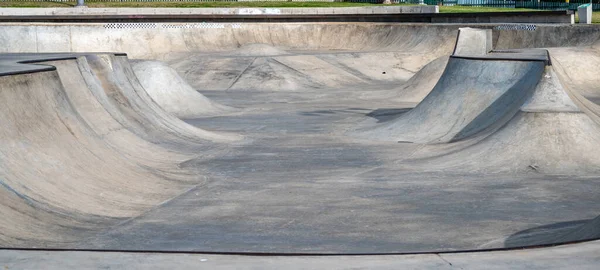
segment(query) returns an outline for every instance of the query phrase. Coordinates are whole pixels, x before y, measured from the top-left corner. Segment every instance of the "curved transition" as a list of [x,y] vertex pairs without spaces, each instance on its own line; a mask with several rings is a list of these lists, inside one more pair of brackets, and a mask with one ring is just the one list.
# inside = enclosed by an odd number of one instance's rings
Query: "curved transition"
[[[15,245],[28,239],[36,239],[40,242],[72,242],[62,231],[81,232],[134,216],[186,189],[204,182],[205,178],[196,172],[178,169],[179,163],[197,156],[196,150],[209,154],[217,149],[213,142],[223,143],[238,139],[238,135],[214,133],[195,128],[168,114],[156,105],[140,87],[132,73],[125,56],[105,55],[79,55],[41,63],[56,67],[52,70],[0,77],[3,86],[2,97],[7,105],[3,107],[3,167],[2,171],[3,199],[2,210],[4,223],[0,239],[7,245]],[[53,55],[32,56],[40,63],[44,59],[53,60]],[[184,151],[180,149],[194,149],[194,151]],[[14,226],[18,223],[29,226]]]
[[[130,60],[124,54],[100,53],[0,54],[0,216],[0,248],[31,248],[232,252],[236,253],[353,254],[436,252],[549,245],[600,238],[599,211],[592,206],[600,204],[600,115],[598,66],[600,62],[597,39],[580,37],[577,30],[539,26],[540,31],[557,39],[540,39],[541,35],[510,30],[460,29],[456,26],[357,24],[226,25],[217,29],[158,25],[154,28],[105,28],[104,36],[95,26],[67,25],[70,37],[87,37],[71,43],[71,51],[133,50],[135,43],[141,44],[136,58],[159,58],[166,61]],[[60,37],[65,31],[50,31],[47,25],[17,28],[26,41],[29,31],[48,31],[48,35],[35,40],[36,50],[46,50],[49,36]],[[0,35],[5,50],[20,51]],[[572,47],[538,49],[523,48],[571,45]],[[170,41],[157,47],[157,39]],[[15,26],[0,26],[10,32]]]
[[195,90],[190,86],[179,76],[175,70],[164,63],[159,61],[137,61],[132,64],[135,74],[144,88],[155,102],[159,104],[162,108],[180,118],[194,118],[206,116],[222,114],[233,110],[233,108],[218,104],[210,100]]

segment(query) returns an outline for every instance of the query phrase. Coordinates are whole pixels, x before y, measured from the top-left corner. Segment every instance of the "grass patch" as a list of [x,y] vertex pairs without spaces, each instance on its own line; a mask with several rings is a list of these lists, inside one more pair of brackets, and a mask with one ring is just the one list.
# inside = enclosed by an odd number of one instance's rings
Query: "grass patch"
[[23,2],[19,1],[20,2],[14,2],[10,1],[12,2],[0,2],[0,7],[26,8],[34,8],[41,7],[39,8],[54,7],[72,7],[76,5],[76,3],[53,2],[52,1],[44,2],[26,2],[28,1]]

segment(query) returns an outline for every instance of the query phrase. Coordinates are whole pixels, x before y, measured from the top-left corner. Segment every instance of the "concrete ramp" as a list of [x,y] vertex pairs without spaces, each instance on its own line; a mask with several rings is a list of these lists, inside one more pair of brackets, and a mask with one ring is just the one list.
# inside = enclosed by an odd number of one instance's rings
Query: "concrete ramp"
[[[203,115],[208,102],[186,85],[175,92],[165,92],[166,84],[155,93],[146,90],[170,79],[181,80],[169,67],[150,61],[141,81],[125,54],[8,55],[0,59],[0,211],[0,247],[5,248],[44,248],[146,251],[316,254],[432,253],[528,246],[599,238],[597,205],[600,201],[600,134],[597,77],[593,68],[597,52],[592,48],[551,49],[552,62],[546,50],[515,49],[489,52],[489,31],[473,29],[470,41],[459,40],[456,55],[449,57],[458,26],[327,24],[246,25],[222,24],[223,28],[198,28],[166,23],[131,29],[140,25],[76,25],[68,27],[45,25],[0,28],[17,31],[24,40],[38,40],[22,50],[46,50],[63,47],[53,40],[73,41],[65,50],[124,48],[131,51],[140,43],[138,56],[164,58],[188,81],[198,78],[194,87],[219,103],[243,109],[236,113],[182,120],[178,117]],[[380,122],[359,132],[369,140],[356,140],[343,133],[359,121]],[[13,51],[17,39],[5,32],[0,38]],[[575,67],[574,56],[589,57],[591,64]],[[165,72],[167,79],[147,74]],[[576,31],[558,25],[556,31]],[[69,34],[73,39],[53,39]],[[206,77],[193,76],[202,69]],[[522,35],[540,38],[537,33]]]
[[213,116],[233,111],[233,108],[213,102],[195,90],[185,81],[180,77],[174,69],[166,65],[166,63],[158,61],[134,61],[132,67],[136,76],[146,91],[151,97],[153,101],[160,105],[165,110],[180,118],[194,118],[206,116]]
[[[493,131],[506,124],[533,93],[548,61],[546,52],[538,50],[524,51],[507,51],[492,53],[492,31],[488,29],[459,28],[454,50],[435,86],[428,93],[429,87],[436,78],[436,71],[446,63],[439,59],[427,65],[413,76],[403,88],[398,99],[404,101],[421,101],[415,108],[393,120],[374,128],[370,127],[356,133],[361,137],[388,141],[409,142],[431,144],[451,142],[468,138],[484,131]],[[419,99],[426,93],[425,99]]]
[[182,143],[215,141],[222,142],[238,140],[242,138],[232,134],[219,134],[203,130],[189,125],[162,109],[148,94],[143,88],[137,79],[126,57],[110,55],[86,55],[85,59],[96,81],[104,93],[97,92],[97,98],[104,100],[106,105],[112,107],[125,116],[123,119],[133,125],[138,135],[150,134],[153,140],[159,137],[171,141],[181,141]]
[[[593,97],[595,92],[592,84],[585,84],[586,81],[595,80],[596,76],[583,76],[590,73],[572,68],[567,71],[559,65],[567,59],[573,59],[573,53],[566,57],[561,53],[563,49],[551,50],[553,66],[547,66],[532,94],[520,107],[514,117],[507,123],[496,130],[490,130],[468,139],[449,144],[427,146],[412,154],[410,161],[404,161],[425,171],[451,171],[463,173],[528,173],[590,175],[599,173],[600,163],[597,154],[600,149],[600,130],[594,109],[597,105],[581,93],[586,93],[587,97]],[[582,87],[582,83],[587,86],[581,90],[573,90],[574,85]]]
[[600,72],[597,71],[600,64],[600,51],[591,47],[586,48],[558,48],[550,49],[553,64],[557,75],[565,87],[565,90],[580,110],[584,111],[593,120],[600,125]]
[[445,145],[426,146],[413,154],[405,163],[424,171],[442,171],[460,173],[512,174],[534,173],[545,174],[572,175],[594,175],[600,172],[600,161],[597,154],[600,149],[600,127],[589,118],[586,114],[574,112],[527,112],[519,111],[507,124],[491,134]]
[[84,56],[80,56],[76,59],[44,62],[46,64],[54,66],[59,75],[68,99],[79,116],[92,131],[99,137],[103,138],[105,142],[130,160],[151,168],[163,170],[173,170],[177,163],[182,162],[193,157],[193,155],[175,151],[164,146],[144,139],[147,135],[139,135],[132,131],[135,127],[129,124],[124,115],[109,103],[96,98],[104,91],[97,84]]
[[137,215],[207,180],[196,168],[182,169],[179,164],[193,158],[209,158],[221,150],[222,146],[211,142],[223,142],[241,138],[237,135],[209,132],[189,125],[165,111],[148,96],[135,77],[126,57],[110,54],[46,55],[16,56],[39,65],[31,73],[0,76],[0,98],[5,104],[0,111],[2,126],[0,150],[0,193],[3,199],[0,208],[3,218],[0,224],[0,242],[4,245],[19,247],[41,246],[52,247],[66,245],[119,222]]
[[440,79],[444,71],[449,60],[449,56],[442,56],[430,62],[413,75],[413,76],[397,90],[399,97],[395,99],[401,102],[421,102],[432,90]]
[[511,119],[525,102],[532,94],[544,70],[545,65],[544,61],[527,61],[472,59],[467,59],[451,57],[444,72],[435,87],[414,109],[389,122],[365,131],[359,131],[360,136],[375,139],[391,141],[423,143],[429,144],[438,143],[446,143],[467,138],[485,130],[499,128]]
[[569,95],[567,89],[560,79],[555,70],[555,66],[547,66],[546,69],[531,98],[526,101],[521,108],[521,111],[526,112],[582,112],[573,101]]
[[2,199],[0,210],[2,217],[0,235],[3,245],[18,246],[33,240],[38,245],[66,243],[76,237],[81,238],[88,232],[136,215],[186,189],[190,184],[169,181],[158,173],[137,164],[123,155],[94,132],[80,117],[71,104],[63,87],[59,73],[55,71],[0,77],[0,98],[4,104],[0,110],[1,122],[0,143]]
[[538,228],[534,228],[511,236],[505,242],[505,246],[512,248],[527,245],[533,246],[562,244],[567,243],[575,243],[583,241],[587,241],[600,239],[600,216],[589,220],[583,220],[561,223],[548,226],[542,226]]

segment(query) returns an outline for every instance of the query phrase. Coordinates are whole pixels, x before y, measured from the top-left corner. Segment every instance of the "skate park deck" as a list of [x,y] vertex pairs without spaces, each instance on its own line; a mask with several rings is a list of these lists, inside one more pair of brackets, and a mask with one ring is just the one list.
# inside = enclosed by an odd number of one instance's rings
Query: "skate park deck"
[[[294,254],[379,254],[449,252],[541,246],[598,238],[598,189],[597,128],[594,63],[598,63],[598,29],[591,27],[537,25],[534,30],[499,30],[493,25],[478,25],[484,29],[492,29],[493,54],[447,57],[454,52],[459,25],[331,24],[300,24],[217,24],[202,28],[191,24],[31,25],[2,24],[4,32],[19,33],[20,39],[1,38],[6,53],[27,53],[2,55],[3,115],[3,215],[10,216],[2,226],[2,246],[10,248]],[[547,54],[515,50],[507,57],[507,49],[546,48]],[[211,110],[199,111],[181,109],[193,101]],[[63,50],[80,54],[44,54]],[[158,93],[165,84],[176,90]],[[189,90],[203,94],[203,98],[190,96]],[[125,52],[128,56],[103,52]]]

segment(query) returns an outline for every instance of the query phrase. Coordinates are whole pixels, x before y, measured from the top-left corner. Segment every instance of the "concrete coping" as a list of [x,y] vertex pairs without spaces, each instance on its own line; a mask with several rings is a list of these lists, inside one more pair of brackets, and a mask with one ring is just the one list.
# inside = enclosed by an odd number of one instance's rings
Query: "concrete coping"
[[0,54],[0,76],[4,76],[24,74],[57,70],[53,66],[41,64],[36,64],[41,62],[52,61],[67,60],[74,59],[80,56],[92,54],[112,54],[122,56],[126,56],[126,54],[124,53],[93,52],[95,53],[14,53]]
[[454,55],[450,56],[453,58],[457,58],[479,60],[494,60],[517,61],[542,61],[547,65],[551,65],[548,51],[545,49],[521,49],[519,50],[505,50],[491,51],[491,52],[481,56]]

